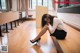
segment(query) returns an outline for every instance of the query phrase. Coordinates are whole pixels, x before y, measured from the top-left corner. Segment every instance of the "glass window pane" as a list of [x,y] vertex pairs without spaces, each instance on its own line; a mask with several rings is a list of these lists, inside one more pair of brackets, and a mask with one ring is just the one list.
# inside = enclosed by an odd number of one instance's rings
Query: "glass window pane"
[[42,0],[38,0],[38,6],[42,6]]
[[[42,4],[42,0],[32,0],[32,8],[29,9],[31,10],[35,10],[36,8],[36,4],[38,6],[42,6],[48,7],[49,10],[53,10],[52,1],[53,0],[43,0],[43,5]],[[31,7],[31,3],[30,1],[30,5]]]
[[48,6],[49,10],[53,10],[52,0],[48,0]]
[[1,0],[2,9],[4,9],[2,10],[6,9],[6,0]]
[[32,0],[32,9],[35,9],[36,7],[36,0]]
[[1,0],[0,1],[0,10],[1,8]]
[[46,6],[47,8],[47,0],[43,0],[43,6]]

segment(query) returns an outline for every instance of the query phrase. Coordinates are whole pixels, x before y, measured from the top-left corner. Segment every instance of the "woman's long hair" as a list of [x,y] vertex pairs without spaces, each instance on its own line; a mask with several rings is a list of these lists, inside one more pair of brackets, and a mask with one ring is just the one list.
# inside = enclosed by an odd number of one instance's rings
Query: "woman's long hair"
[[[45,18],[49,18],[50,19],[50,23],[53,27],[53,18],[55,17],[48,14],[44,14],[42,17],[42,27],[44,27],[47,23],[45,20]],[[50,16],[47,16],[48,15]]]

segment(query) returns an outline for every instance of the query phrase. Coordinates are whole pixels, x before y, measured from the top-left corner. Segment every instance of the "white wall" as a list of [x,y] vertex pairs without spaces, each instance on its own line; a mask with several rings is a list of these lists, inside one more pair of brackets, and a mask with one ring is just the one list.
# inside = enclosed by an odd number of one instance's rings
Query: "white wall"
[[79,29],[80,29],[80,14],[76,14],[66,13],[59,13],[57,14],[59,18],[60,18],[67,23],[74,26],[75,27]]

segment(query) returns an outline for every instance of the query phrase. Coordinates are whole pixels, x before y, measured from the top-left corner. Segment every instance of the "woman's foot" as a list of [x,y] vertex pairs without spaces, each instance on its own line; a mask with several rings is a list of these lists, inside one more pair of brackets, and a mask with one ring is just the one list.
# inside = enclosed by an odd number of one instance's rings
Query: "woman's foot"
[[40,39],[33,41],[35,40],[30,40],[31,43],[39,42],[41,38],[38,38]]

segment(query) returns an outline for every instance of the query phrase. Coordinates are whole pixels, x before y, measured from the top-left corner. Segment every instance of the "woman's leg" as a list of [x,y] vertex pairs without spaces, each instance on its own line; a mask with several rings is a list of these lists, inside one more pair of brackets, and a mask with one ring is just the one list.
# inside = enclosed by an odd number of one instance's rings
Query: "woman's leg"
[[48,29],[48,25],[45,25],[41,31],[35,39],[33,39],[33,42],[39,39],[40,37],[41,39],[41,37]]

